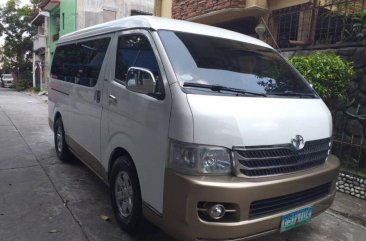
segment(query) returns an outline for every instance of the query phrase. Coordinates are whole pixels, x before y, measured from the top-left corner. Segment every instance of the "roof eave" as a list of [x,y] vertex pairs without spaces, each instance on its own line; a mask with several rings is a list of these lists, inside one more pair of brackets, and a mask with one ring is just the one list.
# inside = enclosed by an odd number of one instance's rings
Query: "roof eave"
[[32,25],[36,25],[36,26],[40,25],[44,22],[44,18],[47,17],[49,17],[49,12],[45,11],[39,11],[39,13],[32,19],[31,23]]

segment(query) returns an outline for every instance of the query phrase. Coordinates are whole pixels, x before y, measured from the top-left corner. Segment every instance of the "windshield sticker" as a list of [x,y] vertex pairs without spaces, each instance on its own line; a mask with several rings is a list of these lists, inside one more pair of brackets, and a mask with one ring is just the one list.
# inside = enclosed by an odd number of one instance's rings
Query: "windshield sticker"
[[204,80],[200,80],[202,79],[195,81],[200,84],[209,84],[209,82]]
[[189,81],[193,80],[193,77],[191,75],[187,74],[183,74],[182,76],[181,74],[181,79],[185,81]]

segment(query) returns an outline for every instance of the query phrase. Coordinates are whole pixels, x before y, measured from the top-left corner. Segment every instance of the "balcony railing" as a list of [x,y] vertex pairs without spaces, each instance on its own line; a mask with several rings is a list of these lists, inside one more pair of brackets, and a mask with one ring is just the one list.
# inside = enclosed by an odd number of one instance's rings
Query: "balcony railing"
[[42,49],[45,49],[47,45],[46,37],[47,36],[38,34],[33,37],[33,51],[38,51]]

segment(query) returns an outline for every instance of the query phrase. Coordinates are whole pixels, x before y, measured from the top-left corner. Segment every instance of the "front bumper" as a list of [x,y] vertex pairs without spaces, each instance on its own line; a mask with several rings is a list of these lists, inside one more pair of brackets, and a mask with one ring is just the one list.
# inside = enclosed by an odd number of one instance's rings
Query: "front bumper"
[[[188,176],[180,174],[168,169],[165,176],[164,207],[164,212],[161,225],[164,230],[180,240],[196,240],[245,240],[279,231],[282,216],[296,209],[307,206],[313,206],[313,216],[325,211],[331,205],[335,195],[335,181],[338,174],[340,164],[338,158],[332,155],[327,160],[325,164],[319,167],[302,172],[274,177],[256,178],[247,178],[224,176]],[[315,187],[327,183],[332,183],[329,193],[322,197],[311,202],[289,209],[265,216],[249,219],[249,210],[250,204],[254,201],[277,197],[298,192]],[[234,222],[210,222],[202,220],[198,215],[197,206],[198,202],[229,203],[237,204],[239,212],[238,221]]]
[[13,83],[11,82],[4,82],[3,84],[5,88],[9,88],[13,87]]

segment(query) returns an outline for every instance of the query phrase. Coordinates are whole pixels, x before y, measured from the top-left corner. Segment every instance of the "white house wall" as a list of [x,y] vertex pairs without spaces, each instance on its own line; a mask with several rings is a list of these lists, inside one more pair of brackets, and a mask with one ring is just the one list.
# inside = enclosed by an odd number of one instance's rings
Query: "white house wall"
[[136,10],[148,13],[153,13],[154,7],[154,0],[77,0],[77,29],[80,29],[94,25],[104,22],[103,11],[109,11],[109,14],[114,14],[115,12],[116,19],[126,17],[131,15],[131,10]]
[[154,0],[123,0],[125,1],[120,1],[121,3],[119,10],[121,12],[121,16],[130,16],[131,14],[131,10],[136,10],[141,11],[146,13],[150,13],[152,14],[154,10]]

